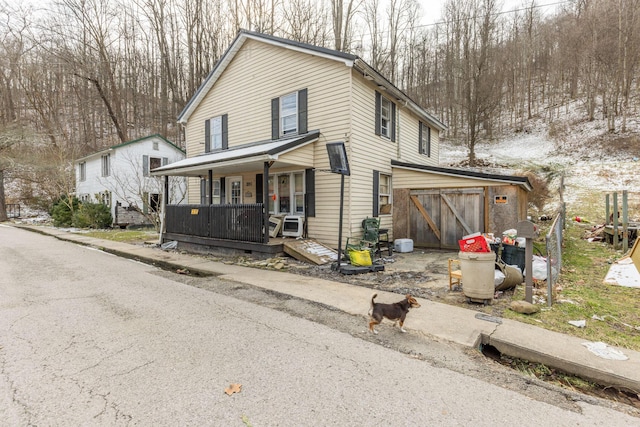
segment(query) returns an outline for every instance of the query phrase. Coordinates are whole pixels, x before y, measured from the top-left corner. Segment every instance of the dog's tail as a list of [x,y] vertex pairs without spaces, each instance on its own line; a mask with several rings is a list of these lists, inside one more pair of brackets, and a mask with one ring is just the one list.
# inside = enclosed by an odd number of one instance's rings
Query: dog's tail
[[377,293],[374,293],[372,296],[370,305],[370,309],[368,313],[370,316],[373,312],[374,303],[374,299],[377,297]]

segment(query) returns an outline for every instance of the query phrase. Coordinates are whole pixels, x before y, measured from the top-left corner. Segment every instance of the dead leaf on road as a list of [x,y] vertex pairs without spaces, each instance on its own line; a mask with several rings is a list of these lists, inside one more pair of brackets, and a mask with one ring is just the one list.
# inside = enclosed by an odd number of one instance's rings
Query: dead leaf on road
[[229,387],[225,388],[225,392],[227,395],[231,395],[235,393],[239,393],[241,390],[242,385],[233,383]]

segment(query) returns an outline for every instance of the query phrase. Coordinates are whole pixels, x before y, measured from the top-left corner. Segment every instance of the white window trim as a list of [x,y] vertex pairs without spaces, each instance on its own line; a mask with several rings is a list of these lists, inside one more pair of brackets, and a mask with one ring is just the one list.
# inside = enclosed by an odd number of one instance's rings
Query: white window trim
[[110,176],[110,154],[106,154],[101,156],[101,169],[102,177],[106,177]]
[[431,131],[429,126],[427,124],[420,122],[422,138],[419,142],[420,146],[420,154],[430,157],[430,151],[431,139],[430,135]]
[[[391,112],[392,108],[391,101],[385,97],[386,96],[381,95],[380,100],[380,135],[388,139],[391,139],[391,125],[392,127]],[[386,108],[386,116],[384,113]],[[384,124],[386,120],[386,127]]]
[[[298,91],[281,96],[279,99],[279,114],[280,136],[297,133],[299,128],[298,117],[299,104],[298,99]],[[283,103],[284,99],[288,97],[292,97],[295,101],[295,107],[293,112],[286,115],[284,114]],[[289,118],[293,117],[296,126],[289,129],[285,129],[285,119]]]
[[[306,192],[306,177],[304,171],[297,170],[299,171],[294,171],[270,174],[268,179],[273,179],[273,192],[270,192],[268,196],[270,201],[274,202],[273,206],[275,207],[275,200],[272,198],[275,196],[277,201],[281,197],[277,183],[278,177],[285,175],[289,176],[289,194],[287,195],[290,199],[290,205],[293,211],[287,212],[276,212],[269,207],[269,213],[273,215],[297,215],[302,216],[305,214],[304,199]],[[295,196],[301,194],[302,194],[303,198],[302,212],[297,212],[293,210],[295,203]],[[302,192],[295,192],[295,175],[300,174],[302,178]]]
[[[392,198],[392,175],[383,173],[380,173],[379,177],[378,188],[378,214],[381,216],[388,215],[392,215],[391,211],[382,214],[383,206],[387,205],[392,206],[393,203]],[[382,193],[382,186],[384,178],[389,178],[387,179],[388,189],[388,193]],[[383,203],[383,197],[386,197],[388,199],[388,203]]]
[[223,133],[222,126],[222,115],[211,118],[209,123],[210,129],[210,148],[209,146],[210,151],[218,150],[222,149],[222,144],[223,140],[222,133]]

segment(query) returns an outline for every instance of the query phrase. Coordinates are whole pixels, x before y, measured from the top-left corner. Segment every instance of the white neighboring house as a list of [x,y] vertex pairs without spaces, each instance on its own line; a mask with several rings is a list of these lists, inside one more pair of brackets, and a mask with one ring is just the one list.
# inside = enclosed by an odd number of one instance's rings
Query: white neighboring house
[[[164,191],[164,180],[160,177],[150,176],[149,172],[156,168],[184,159],[186,155],[185,151],[160,135],[156,134],[120,144],[78,159],[75,163],[76,181],[76,196],[82,202],[103,203],[110,207],[114,226],[152,224],[157,216],[153,214],[158,211],[162,204]],[[170,177],[169,184],[169,204],[183,204],[186,198],[186,177]]]

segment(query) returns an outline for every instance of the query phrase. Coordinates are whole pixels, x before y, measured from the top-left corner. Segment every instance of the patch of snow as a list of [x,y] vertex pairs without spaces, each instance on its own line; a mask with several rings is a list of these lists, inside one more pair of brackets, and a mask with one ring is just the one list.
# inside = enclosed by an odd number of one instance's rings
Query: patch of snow
[[[549,189],[556,195],[560,185],[559,176],[564,173],[564,198],[568,210],[588,210],[581,215],[604,218],[605,195],[617,192],[619,203],[622,203],[621,191],[628,191],[629,213],[630,219],[640,217],[640,181],[637,177],[640,169],[640,149],[632,147],[622,150],[610,149],[618,138],[636,135],[640,132],[640,119],[634,116],[627,119],[627,134],[607,133],[605,120],[586,121],[584,113],[575,105],[563,112],[562,120],[549,125],[539,120],[528,122],[525,131],[511,134],[495,141],[483,141],[476,144],[475,153],[480,167],[474,169],[482,172],[502,174],[520,174],[529,170],[550,172]],[[468,149],[464,146],[442,139],[440,151],[440,164],[445,167],[463,168],[468,158]],[[549,136],[550,125],[554,127],[554,138]],[[615,124],[619,130],[621,123]]]

